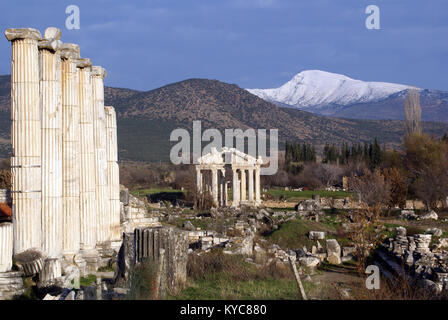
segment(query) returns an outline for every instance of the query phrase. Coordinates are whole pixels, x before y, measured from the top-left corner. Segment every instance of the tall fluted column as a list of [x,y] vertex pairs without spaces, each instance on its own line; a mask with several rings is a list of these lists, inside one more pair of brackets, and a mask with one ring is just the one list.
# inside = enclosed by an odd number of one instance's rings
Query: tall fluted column
[[239,190],[238,185],[239,180],[238,179],[238,174],[237,169],[233,169],[233,191],[232,189],[233,195],[232,206],[235,207],[239,206],[240,198]]
[[110,215],[110,240],[113,242],[119,243],[121,239],[120,224],[120,193],[119,174],[118,157],[117,134],[117,122],[115,109],[109,106],[105,107],[107,138],[107,161],[108,159],[107,181],[109,193]]
[[260,169],[258,165],[255,170],[255,200],[258,205],[261,201],[260,196]]
[[248,179],[249,189],[248,193],[249,201],[252,202],[254,201],[254,171],[253,169],[249,169],[248,172]]
[[12,223],[8,222],[3,222],[5,223],[0,223],[0,272],[6,272],[10,271],[12,267],[13,255],[13,227]]
[[34,29],[27,28],[23,29],[7,29],[5,33],[6,38],[12,42],[11,85],[11,139],[14,155],[11,159],[13,215],[14,243],[14,253],[19,253],[31,248],[41,248],[41,242],[41,147],[41,132],[39,86],[39,65],[38,42],[41,38],[40,32]]
[[62,65],[62,117],[63,163],[63,253],[66,255],[74,255],[80,250],[80,219],[79,212],[80,204],[79,200],[80,182],[80,176],[79,119],[79,78],[76,61],[79,57],[79,49],[77,45],[71,44],[63,44],[61,49]]
[[80,211],[80,248],[84,251],[91,251],[96,248],[97,238],[97,219],[95,197],[95,168],[94,145],[93,114],[92,86],[91,75],[91,63],[90,59],[80,59],[76,61],[79,69],[79,110],[80,116],[79,120],[80,126]]
[[246,171],[247,170],[243,169],[241,171],[241,201],[245,201],[246,199]]
[[98,66],[93,66],[91,76],[92,76],[93,94],[93,117],[95,164],[95,182],[96,186],[95,193],[97,208],[97,222],[98,228],[97,239],[97,243],[104,242],[110,240],[109,233],[110,227],[109,218],[109,205],[107,183],[107,166],[106,143],[106,129],[104,103],[104,79],[106,75],[106,70]]
[[[61,57],[58,51],[61,44],[59,40],[61,31],[55,28],[48,28],[45,33],[45,39],[39,43],[39,53],[41,74],[40,85],[40,89],[42,116],[42,125],[41,129],[42,145],[41,155],[42,159],[42,249],[48,258],[60,258],[62,254],[62,241],[63,237],[62,222],[62,215],[63,211],[62,202],[62,91],[62,80]],[[60,278],[60,273],[55,276]]]

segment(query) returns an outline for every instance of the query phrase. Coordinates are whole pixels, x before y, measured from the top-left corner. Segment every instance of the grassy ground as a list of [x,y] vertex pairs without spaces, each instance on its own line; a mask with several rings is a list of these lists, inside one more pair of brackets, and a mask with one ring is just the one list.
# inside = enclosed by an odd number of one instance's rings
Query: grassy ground
[[[187,287],[177,294],[169,297],[171,299],[194,300],[200,299],[211,300],[217,300],[224,299],[228,300],[237,299],[242,299],[246,300],[259,299],[264,300],[268,299],[285,300],[298,299],[298,289],[292,273],[288,266],[279,266],[271,264],[259,268],[245,261],[244,257],[239,255],[228,255],[224,254],[219,250],[213,250],[212,252],[203,254],[199,256],[193,255],[189,257],[188,266],[188,283]],[[310,282],[304,281],[305,292],[313,293],[318,289],[316,285]]]
[[182,190],[166,188],[149,188],[147,189],[139,189],[133,190],[130,192],[133,196],[140,197],[146,197],[144,196],[160,193],[176,193],[183,192]]
[[301,248],[305,246],[310,249],[315,242],[308,238],[308,232],[313,230],[314,231],[328,231],[333,230],[332,228],[320,223],[312,221],[300,220],[290,220],[280,225],[279,229],[274,231],[266,237],[270,243],[274,243],[278,245],[282,248],[295,249]]
[[[285,300],[298,299],[298,295],[297,286],[293,279],[279,279],[271,278],[260,280],[256,280],[234,281],[224,274],[214,274],[202,279],[198,279],[174,298],[182,300],[218,300],[222,299],[227,300],[237,299],[252,300],[252,299],[259,300],[271,299],[274,300]],[[312,283],[306,283],[309,287]]]
[[313,195],[318,195],[322,197],[343,198],[348,197],[352,194],[350,192],[340,191],[335,191],[315,190],[293,191],[287,191],[279,189],[269,189],[266,193],[274,197],[282,197],[285,199],[296,198],[301,199],[305,199],[312,198]]

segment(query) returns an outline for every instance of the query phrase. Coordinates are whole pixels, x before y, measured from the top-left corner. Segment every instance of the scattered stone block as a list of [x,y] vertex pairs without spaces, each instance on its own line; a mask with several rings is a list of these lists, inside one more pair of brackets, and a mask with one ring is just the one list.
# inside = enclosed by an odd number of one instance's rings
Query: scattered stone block
[[321,240],[325,239],[326,233],[322,231],[310,231],[309,234],[309,239],[312,240]]
[[397,227],[396,230],[395,228],[397,236],[404,237],[406,237],[407,232],[406,228],[399,226],[401,227]]
[[195,231],[196,229],[196,227],[189,221],[185,221],[182,226],[183,229],[186,230],[191,231]]
[[436,212],[432,210],[431,211],[419,217],[418,216],[418,220],[438,220],[438,216]]
[[326,240],[327,254],[327,261],[332,264],[341,264],[341,248],[339,244],[336,239],[328,239]]
[[318,266],[321,262],[322,261],[318,258],[314,256],[305,256],[307,257],[302,257],[298,259],[299,262],[301,266],[307,267],[310,268],[314,268]]
[[439,237],[443,234],[443,231],[441,229],[437,228],[430,228],[425,231],[427,232],[425,233],[430,234],[434,236]]
[[353,256],[356,252],[356,248],[354,247],[350,247],[344,246],[346,247],[342,247],[342,255],[343,257],[348,256]]

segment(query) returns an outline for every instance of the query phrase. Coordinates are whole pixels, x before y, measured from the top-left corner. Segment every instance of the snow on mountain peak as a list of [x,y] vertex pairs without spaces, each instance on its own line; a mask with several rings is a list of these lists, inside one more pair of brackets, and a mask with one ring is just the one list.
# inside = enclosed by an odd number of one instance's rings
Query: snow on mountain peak
[[411,88],[411,86],[391,83],[379,82],[367,82],[353,79],[344,75],[317,70],[306,70],[297,74],[289,81],[280,87],[272,89],[246,89],[251,93],[256,95],[265,100],[276,102],[293,106],[306,108],[333,105],[343,106],[357,103],[361,103],[380,100],[389,96],[397,92]]

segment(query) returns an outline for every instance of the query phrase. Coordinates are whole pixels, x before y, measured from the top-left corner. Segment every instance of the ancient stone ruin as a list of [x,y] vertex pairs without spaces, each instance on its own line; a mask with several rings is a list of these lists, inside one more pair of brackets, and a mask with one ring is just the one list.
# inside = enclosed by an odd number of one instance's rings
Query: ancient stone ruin
[[50,284],[60,281],[76,268],[81,275],[91,270],[96,270],[105,260],[111,249],[117,251],[121,243],[120,218],[120,192],[117,147],[116,117],[114,107],[104,107],[104,79],[107,72],[101,67],[92,65],[90,59],[81,58],[79,48],[76,44],[60,42],[61,31],[55,28],[47,28],[43,37],[37,29],[6,29],[5,36],[12,43],[11,80],[11,138],[14,155],[11,159],[12,185],[12,220],[0,223],[0,286],[15,285],[20,272],[12,271],[13,256],[20,271],[39,274],[39,281]]
[[379,249],[378,254],[386,264],[398,274],[406,273],[410,276],[421,281],[424,286],[436,292],[440,292],[448,289],[448,253],[446,250],[448,247],[448,238],[440,238],[438,242],[431,245],[432,239],[432,234],[416,234],[412,236],[407,235],[407,230],[403,227],[396,227],[396,236],[383,243],[384,252]]
[[[260,168],[263,163],[261,157],[255,158],[236,149],[223,147],[220,152],[215,148],[211,148],[211,152],[199,158],[196,166],[197,176],[197,188],[201,193],[208,192],[212,195],[214,204],[219,207],[223,207],[228,206],[230,202],[228,198],[228,185],[232,180],[232,207],[238,207],[242,205],[254,206],[255,207],[261,205],[260,190]],[[231,179],[226,176],[226,166],[232,171],[232,175]]]

